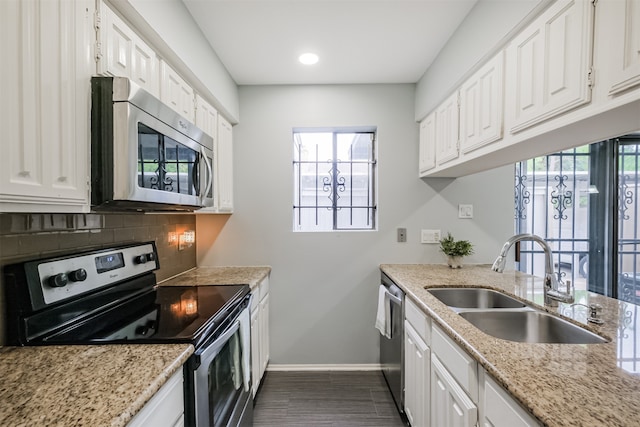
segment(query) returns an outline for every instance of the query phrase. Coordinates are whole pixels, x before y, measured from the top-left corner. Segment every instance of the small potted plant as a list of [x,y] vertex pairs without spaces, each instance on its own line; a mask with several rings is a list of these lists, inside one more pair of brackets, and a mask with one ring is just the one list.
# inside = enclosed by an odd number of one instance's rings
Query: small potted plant
[[462,258],[469,255],[473,254],[473,247],[472,243],[466,240],[462,240],[456,241],[453,237],[449,231],[446,237],[440,240],[440,249],[448,258],[448,264],[450,268],[462,268]]

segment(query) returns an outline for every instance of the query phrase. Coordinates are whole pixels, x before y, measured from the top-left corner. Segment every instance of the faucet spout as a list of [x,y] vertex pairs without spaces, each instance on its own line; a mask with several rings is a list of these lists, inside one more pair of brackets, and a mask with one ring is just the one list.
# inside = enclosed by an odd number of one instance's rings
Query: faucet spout
[[545,257],[545,266],[544,289],[545,304],[550,304],[551,300],[572,303],[574,299],[572,290],[569,285],[566,292],[560,291],[557,276],[554,270],[553,263],[552,249],[546,241],[537,235],[531,234],[519,234],[513,236],[506,241],[492,266],[492,270],[501,273],[503,272],[506,264],[506,257],[509,250],[514,243],[521,241],[530,241],[537,242],[543,249]]

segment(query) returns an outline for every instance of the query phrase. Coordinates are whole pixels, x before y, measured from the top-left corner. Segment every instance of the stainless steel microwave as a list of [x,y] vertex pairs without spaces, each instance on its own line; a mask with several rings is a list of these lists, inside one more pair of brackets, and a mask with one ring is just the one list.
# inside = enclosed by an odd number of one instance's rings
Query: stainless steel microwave
[[91,201],[94,209],[153,210],[193,210],[213,205],[213,139],[159,100],[125,77],[93,77],[91,84]]

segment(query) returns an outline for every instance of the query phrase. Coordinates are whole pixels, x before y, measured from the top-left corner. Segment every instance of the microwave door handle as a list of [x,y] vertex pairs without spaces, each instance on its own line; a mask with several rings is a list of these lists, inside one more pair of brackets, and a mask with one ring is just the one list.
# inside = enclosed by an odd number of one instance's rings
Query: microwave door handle
[[213,181],[213,170],[212,166],[209,162],[204,147],[202,147],[201,150],[202,158],[205,164],[208,174],[208,178],[206,187],[204,191],[201,195],[201,205],[205,206],[204,205],[204,200],[207,196],[212,187]]

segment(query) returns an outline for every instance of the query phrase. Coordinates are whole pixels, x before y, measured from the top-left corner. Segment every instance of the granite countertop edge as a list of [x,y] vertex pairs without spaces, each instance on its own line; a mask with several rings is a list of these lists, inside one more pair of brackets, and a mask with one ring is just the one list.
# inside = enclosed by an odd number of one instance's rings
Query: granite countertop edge
[[271,272],[271,267],[266,265],[264,266],[203,266],[194,268],[162,281],[157,284],[160,286],[199,286],[248,284],[253,291]]
[[189,344],[182,353],[157,376],[152,381],[150,385],[146,388],[132,401],[130,406],[120,415],[112,420],[111,427],[124,427],[133,419],[175,373],[182,368],[184,364],[193,353],[194,349],[193,345]]

